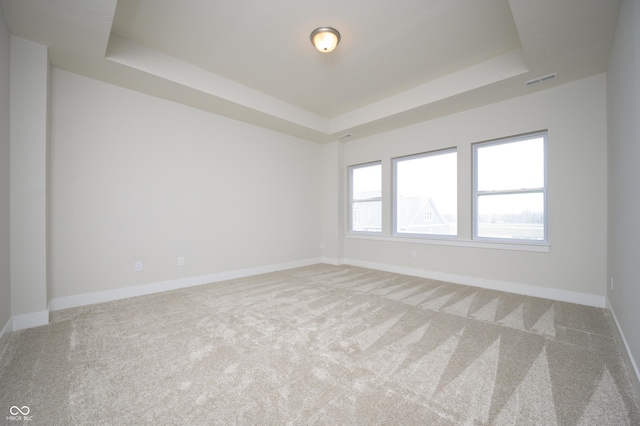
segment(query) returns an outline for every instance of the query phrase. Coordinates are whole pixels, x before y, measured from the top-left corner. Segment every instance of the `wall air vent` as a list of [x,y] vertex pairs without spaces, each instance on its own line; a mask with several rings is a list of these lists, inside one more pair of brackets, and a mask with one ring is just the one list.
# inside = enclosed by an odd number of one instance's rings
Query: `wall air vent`
[[547,75],[534,79],[530,80],[526,82],[526,86],[531,86],[557,78],[557,72],[552,74]]

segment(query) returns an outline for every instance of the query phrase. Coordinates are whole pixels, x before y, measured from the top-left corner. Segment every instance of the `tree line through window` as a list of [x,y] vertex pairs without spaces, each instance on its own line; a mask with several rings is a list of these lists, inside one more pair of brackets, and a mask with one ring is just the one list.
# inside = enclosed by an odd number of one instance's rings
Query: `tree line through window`
[[[472,206],[473,240],[547,242],[546,163],[546,131],[532,134],[473,144],[472,149],[473,202]],[[391,234],[396,236],[454,238],[458,235],[458,193],[457,148],[450,148],[392,159]],[[382,161],[369,163],[349,166],[348,170],[350,206],[349,213],[350,233],[382,234]]]

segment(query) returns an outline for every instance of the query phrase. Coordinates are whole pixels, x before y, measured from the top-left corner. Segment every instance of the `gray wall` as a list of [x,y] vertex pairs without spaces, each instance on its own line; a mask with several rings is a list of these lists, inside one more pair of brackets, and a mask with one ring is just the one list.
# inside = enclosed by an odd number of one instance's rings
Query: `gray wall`
[[10,135],[9,131],[10,109],[10,81],[10,35],[2,9],[0,7],[0,333],[11,317],[10,266],[10,239],[9,200],[10,196],[9,187],[10,168],[9,164],[10,152]]
[[[607,75],[608,111],[608,268],[609,282],[607,295],[611,309],[617,320],[635,363],[636,375],[640,354],[640,333],[637,328],[640,323],[640,310],[638,306],[640,299],[640,122],[640,81],[638,77],[640,73],[640,2],[633,0],[626,0],[622,4]],[[613,291],[610,287],[613,280]]]

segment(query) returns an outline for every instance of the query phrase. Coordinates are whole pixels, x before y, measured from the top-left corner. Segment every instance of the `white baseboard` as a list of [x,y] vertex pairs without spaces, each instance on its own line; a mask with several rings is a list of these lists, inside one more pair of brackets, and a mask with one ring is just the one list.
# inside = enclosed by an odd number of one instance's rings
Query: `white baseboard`
[[49,323],[49,310],[44,310],[46,311],[42,311],[13,317],[13,331],[14,331],[46,325]]
[[71,296],[63,297],[52,299],[49,303],[50,310],[54,311],[93,304],[106,302],[184,288],[244,277],[290,269],[322,263],[323,258],[312,258],[303,260],[231,271],[224,272],[207,275],[174,280],[129,287]]
[[629,374],[632,383],[636,391],[636,395],[640,398],[640,371],[631,352],[626,339],[612,307],[607,298],[607,308],[614,322],[613,326],[616,336],[616,340]]
[[13,330],[13,318],[9,318],[9,319],[5,325],[0,333],[0,353],[2,353],[2,351],[8,340]]
[[321,263],[329,264],[335,266],[339,266],[344,264],[342,260],[337,258],[324,257],[321,259]]
[[480,278],[425,270],[353,259],[344,259],[344,264],[396,273],[449,282],[483,288],[496,290],[536,297],[579,304],[601,308],[605,308],[605,297],[583,293],[543,287]]

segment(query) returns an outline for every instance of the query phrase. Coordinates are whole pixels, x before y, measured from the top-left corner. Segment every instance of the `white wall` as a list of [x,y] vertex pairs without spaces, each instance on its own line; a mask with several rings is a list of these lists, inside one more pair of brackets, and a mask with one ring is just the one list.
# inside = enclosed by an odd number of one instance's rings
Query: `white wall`
[[632,371],[635,370],[635,384],[640,394],[638,362],[640,362],[640,333],[637,328],[640,323],[640,311],[637,306],[640,301],[640,206],[640,115],[640,82],[638,78],[640,70],[640,5],[637,1],[625,0],[622,4],[607,74],[608,116],[608,209],[608,253],[609,277],[613,279],[613,291],[609,286],[607,296],[612,311],[626,340],[631,357]]
[[2,347],[2,331],[11,318],[10,263],[10,191],[10,133],[9,129],[10,113],[10,35],[2,9],[0,7],[0,351]]
[[323,232],[322,253],[324,262],[334,264],[340,263],[343,256],[343,218],[341,214],[344,203],[344,194],[342,190],[342,186],[345,172],[342,161],[343,151],[343,142],[339,141],[326,144],[322,147],[323,157]]
[[[392,265],[396,270],[419,272],[426,276],[485,286],[499,284],[497,288],[545,296],[560,297],[582,303],[604,306],[606,275],[606,98],[605,74],[585,79],[517,98],[347,143],[344,147],[344,166],[382,159],[383,169],[383,233],[390,233],[391,158],[399,156],[457,146],[458,150],[458,219],[459,239],[471,240],[471,143],[548,129],[548,198],[550,251],[547,253],[424,244],[348,237],[344,239],[344,257],[348,263],[368,265]],[[409,257],[411,250],[416,250],[416,258]]]
[[[322,234],[322,151],[320,145],[100,82],[53,68],[51,83],[50,232],[50,269],[51,299],[268,265],[320,258]],[[134,261],[143,261],[143,271],[134,273]],[[177,267],[178,256],[185,257],[185,266]]]
[[49,68],[47,47],[43,45],[12,35],[10,49],[10,176],[11,306],[14,329],[26,328],[48,323],[47,291],[47,162],[48,72]]

